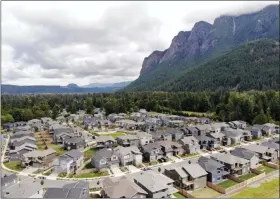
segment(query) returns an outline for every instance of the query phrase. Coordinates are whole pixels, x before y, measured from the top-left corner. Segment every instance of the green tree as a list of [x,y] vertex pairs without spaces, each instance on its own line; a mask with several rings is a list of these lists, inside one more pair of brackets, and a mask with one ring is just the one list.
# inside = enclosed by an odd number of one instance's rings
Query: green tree
[[261,113],[256,116],[253,121],[253,124],[263,124],[269,122],[269,119],[266,114],[265,115],[262,109]]
[[87,97],[86,102],[86,113],[88,114],[92,114],[92,113],[94,109],[92,97]]
[[34,118],[33,112],[29,109],[24,109],[23,114],[23,120],[26,121],[30,120]]
[[4,115],[2,115],[1,118],[1,123],[2,125],[6,123],[10,123],[15,121],[12,115],[8,114]]

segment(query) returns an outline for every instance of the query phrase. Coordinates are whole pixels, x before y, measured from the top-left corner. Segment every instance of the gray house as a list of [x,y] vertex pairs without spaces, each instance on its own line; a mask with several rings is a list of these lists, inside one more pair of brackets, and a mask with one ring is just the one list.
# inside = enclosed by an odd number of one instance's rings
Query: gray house
[[210,150],[220,147],[221,144],[219,140],[218,140],[212,136],[204,135],[200,136],[193,136],[199,141],[200,149],[206,149]]
[[134,135],[127,135],[123,136],[117,137],[117,143],[122,146],[126,147],[131,146],[139,146],[140,142],[138,136]]
[[133,181],[146,192],[147,192],[147,198],[170,198],[172,194],[173,194],[179,191],[173,187],[173,185],[174,181],[166,176],[163,175],[152,171],[153,170],[149,170],[147,171],[139,172],[134,175],[133,177]]
[[98,136],[100,137],[96,137],[96,144],[95,148],[113,148],[115,146],[116,142],[116,140],[111,136]]
[[240,148],[238,147],[231,151],[231,154],[238,157],[248,160],[250,163],[250,168],[254,169],[258,167],[259,163],[259,159],[255,152],[253,152],[249,150],[244,148]]
[[198,153],[201,151],[200,148],[200,146],[197,139],[193,136],[187,136],[189,137],[185,137],[177,142],[180,143],[183,147],[183,148],[187,154],[191,154]]
[[74,171],[74,170],[78,168],[83,164],[83,160],[84,158],[83,153],[78,150],[71,150],[61,155],[56,159],[54,160],[53,164],[53,168],[54,172],[58,174],[62,172],[66,172],[67,174]]
[[175,167],[165,169],[165,175],[169,177],[175,181],[175,185],[183,189],[188,191],[192,191],[197,189],[206,187],[207,181],[207,172],[198,164],[191,164],[185,163],[185,164]]
[[13,150],[10,150],[9,154],[11,162],[13,160],[19,160],[22,155],[29,152],[37,149],[37,146],[33,144],[26,143],[22,145],[17,147]]
[[36,150],[26,153],[21,156],[21,165],[24,167],[28,167],[30,166],[38,168],[44,167],[45,168],[52,166],[53,159],[56,157],[56,151],[50,148],[46,149],[48,150],[38,151]]
[[151,134],[144,132],[138,132],[137,135],[140,141],[140,145],[142,146],[153,142],[153,139]]
[[257,125],[259,124],[255,125],[252,127],[252,131],[251,129],[253,139],[258,139],[262,138],[262,125]]
[[113,165],[115,165],[119,166],[120,162],[118,157],[114,151],[112,149],[108,148],[105,148],[98,151],[97,151],[95,155],[93,155],[92,160],[92,165],[99,170],[103,170],[109,168]]
[[225,165],[222,164],[215,160],[202,156],[198,159],[198,164],[208,173],[207,176],[207,181],[214,183],[216,183],[215,184],[220,182],[227,178],[227,177],[229,174],[229,172],[225,170]]
[[176,142],[170,141],[157,141],[156,144],[160,145],[164,156],[168,157],[171,156],[179,156],[183,154],[184,150],[183,151],[182,145]]
[[244,121],[232,121],[227,123],[229,124],[231,128],[236,129],[246,129],[247,127],[247,123]]
[[14,150],[15,148],[20,146],[26,143],[33,144],[31,145],[36,145],[36,139],[34,137],[28,136],[22,136],[24,137],[10,139],[10,141],[8,145],[11,150]]
[[122,166],[133,165],[137,166],[138,165],[142,163],[142,154],[139,149],[136,146],[126,147],[119,146],[114,149],[115,154],[118,156],[118,157]]
[[171,134],[168,132],[161,130],[159,131],[153,132],[151,133],[154,140],[157,141],[162,141],[160,140],[167,141],[172,141],[172,134]]
[[278,152],[277,153],[276,149],[270,148],[266,146],[257,144],[251,144],[253,145],[242,146],[242,148],[244,148],[254,152],[257,154],[260,160],[261,161],[265,161],[269,162],[271,161],[273,162],[277,160]]
[[226,171],[233,175],[240,175],[247,174],[249,171],[250,167],[250,163],[248,160],[229,154],[222,153],[218,153],[211,156],[211,158],[225,165],[225,171]]
[[3,189],[12,185],[16,183],[17,183],[18,179],[18,176],[14,174],[10,174],[10,175],[2,177],[1,180],[1,188]]
[[161,149],[161,145],[159,143],[155,142],[156,143],[152,143],[142,146],[142,151],[144,160],[149,161],[149,162],[154,160],[158,160],[162,158],[163,156],[163,151]]
[[244,139],[243,133],[242,130],[238,129],[228,129],[227,131],[223,131],[222,134],[224,134],[224,137],[222,141],[223,145],[228,146],[235,144],[240,144]]
[[84,181],[76,181],[78,182],[70,183],[65,185],[61,188],[56,188],[58,187],[53,188],[51,187],[47,189],[43,196],[43,198],[72,198],[81,199],[85,199],[89,198],[89,183]]
[[271,141],[264,141],[266,142],[262,142],[261,145],[264,146],[265,146],[271,149],[275,149],[277,151],[277,155],[278,159],[280,156],[279,143],[278,143]]
[[105,198],[146,198],[147,196],[147,192],[142,189],[142,188],[132,181],[131,181],[124,177],[120,178],[122,179],[116,180],[115,180],[111,178],[107,178],[103,180],[103,189],[101,192],[102,197]]
[[69,129],[65,130],[67,129],[62,130],[58,129],[59,130],[55,130],[53,133],[53,140],[55,144],[64,144],[64,141],[70,138],[75,137],[75,135],[73,131],[73,129]]
[[64,141],[64,148],[68,150],[77,149],[82,149],[86,147],[86,143],[84,139],[80,137],[71,137],[73,138],[69,138],[65,140]]
[[11,139],[20,138],[26,136],[34,137],[34,135],[35,137],[34,132],[28,130],[26,131],[18,131],[14,133],[11,137]]

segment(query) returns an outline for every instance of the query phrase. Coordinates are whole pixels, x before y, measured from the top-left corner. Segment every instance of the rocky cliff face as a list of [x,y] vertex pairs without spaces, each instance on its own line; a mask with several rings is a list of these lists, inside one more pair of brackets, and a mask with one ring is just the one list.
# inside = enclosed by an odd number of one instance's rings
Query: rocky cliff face
[[265,8],[259,12],[237,16],[222,16],[215,19],[213,25],[203,21],[197,22],[194,26],[191,31],[181,31],[178,35],[174,37],[169,48],[164,51],[155,51],[149,56],[144,59],[140,73],[140,77],[144,74],[163,63],[168,62],[171,68],[172,64],[179,60],[186,60],[197,59],[218,51],[225,52],[236,46],[245,42],[261,38],[279,39],[279,5],[273,5]]

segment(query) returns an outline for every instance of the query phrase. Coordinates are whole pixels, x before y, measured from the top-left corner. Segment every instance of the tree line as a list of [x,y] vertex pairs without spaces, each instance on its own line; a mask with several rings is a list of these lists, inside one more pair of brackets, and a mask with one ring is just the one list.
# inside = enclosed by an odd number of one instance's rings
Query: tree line
[[107,114],[114,113],[127,113],[137,111],[142,108],[151,111],[188,116],[199,116],[195,113],[189,114],[183,111],[211,113],[211,118],[218,121],[222,121],[243,120],[251,124],[271,122],[279,123],[280,119],[280,107],[279,92],[273,91],[263,91],[233,92],[220,90],[213,92],[208,91],[198,92],[127,92],[105,93],[77,94],[59,94],[25,95],[2,95],[1,112],[2,110],[1,123],[3,124],[8,122],[23,121],[27,121],[35,118],[48,117],[56,118],[64,108],[70,113],[75,113],[79,110],[84,110],[89,114],[93,114],[95,107],[104,108]]

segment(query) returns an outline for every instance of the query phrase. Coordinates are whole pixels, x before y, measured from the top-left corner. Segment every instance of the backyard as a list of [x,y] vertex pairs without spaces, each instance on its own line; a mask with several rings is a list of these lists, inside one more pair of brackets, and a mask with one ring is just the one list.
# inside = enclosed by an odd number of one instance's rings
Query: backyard
[[199,189],[190,193],[192,195],[196,198],[215,198],[221,195],[220,193],[212,189],[207,187],[208,188],[205,188]]
[[62,154],[66,152],[66,151],[62,145],[49,144],[48,146],[50,147],[57,152],[57,154],[61,155]]
[[93,168],[93,166],[91,162],[87,163],[82,169],[82,170],[91,169]]
[[93,156],[96,152],[96,150],[94,149],[90,149],[86,151],[85,150],[84,155],[85,157],[89,157]]
[[256,176],[258,175],[254,173],[250,173],[237,177],[243,180],[247,180]]
[[74,177],[77,178],[91,178],[105,176],[109,175],[108,171],[103,171],[105,172],[93,172],[81,174],[78,174]]
[[238,183],[232,180],[228,179],[222,182],[217,184],[218,186],[225,189],[235,185],[238,184]]
[[252,188],[248,188],[230,197],[233,198],[279,198],[279,177],[268,182],[262,183],[260,186]]
[[266,174],[272,172],[276,170],[276,169],[266,166],[263,165],[263,166],[258,167],[257,170],[265,172]]
[[18,171],[22,171],[24,168],[21,167],[21,162],[19,161],[11,161],[7,163],[4,163],[4,165],[8,168],[12,170]]
[[177,192],[178,193],[174,193],[173,196],[177,198],[185,198],[181,193]]

